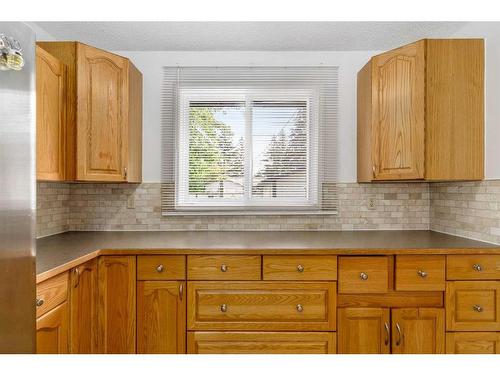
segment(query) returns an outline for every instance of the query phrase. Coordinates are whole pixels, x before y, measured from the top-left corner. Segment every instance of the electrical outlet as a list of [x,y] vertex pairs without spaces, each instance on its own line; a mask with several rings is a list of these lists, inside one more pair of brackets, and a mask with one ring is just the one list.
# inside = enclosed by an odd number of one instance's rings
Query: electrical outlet
[[130,195],[127,200],[127,209],[134,209],[135,207],[135,200],[133,195]]
[[369,210],[375,210],[376,208],[376,202],[375,198],[369,198],[367,204],[368,211]]

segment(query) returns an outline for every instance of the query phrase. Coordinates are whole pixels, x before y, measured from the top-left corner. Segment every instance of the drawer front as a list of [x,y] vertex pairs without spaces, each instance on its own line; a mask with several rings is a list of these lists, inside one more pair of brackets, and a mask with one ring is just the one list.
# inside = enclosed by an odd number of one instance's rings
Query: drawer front
[[261,256],[223,255],[208,256],[202,255],[193,255],[187,257],[188,261],[188,269],[187,274],[189,280],[261,280]]
[[451,255],[447,257],[447,278],[450,280],[485,280],[500,279],[500,255]]
[[49,311],[60,304],[67,300],[68,288],[68,273],[66,272],[39,283],[36,287],[36,316],[37,318]]
[[181,255],[142,255],[137,257],[137,280],[180,280],[185,279],[186,271],[185,256]]
[[335,332],[188,332],[188,354],[332,354],[336,353],[336,336]]
[[337,256],[263,256],[263,280],[306,280],[310,281],[321,280],[337,280]]
[[345,257],[339,257],[339,274],[338,278],[339,284],[339,293],[386,293],[389,289],[389,276],[390,258],[383,256],[361,257]]
[[437,255],[404,255],[396,257],[396,290],[401,291],[444,291],[446,287],[445,278],[445,256]]
[[446,354],[500,354],[500,332],[451,332],[446,334]]
[[253,282],[188,282],[188,330],[249,330],[334,331],[336,324],[336,282],[305,282],[301,283]]
[[500,281],[458,281],[447,283],[446,296],[447,330],[454,331],[495,331],[500,330],[500,300],[499,296],[500,288]]

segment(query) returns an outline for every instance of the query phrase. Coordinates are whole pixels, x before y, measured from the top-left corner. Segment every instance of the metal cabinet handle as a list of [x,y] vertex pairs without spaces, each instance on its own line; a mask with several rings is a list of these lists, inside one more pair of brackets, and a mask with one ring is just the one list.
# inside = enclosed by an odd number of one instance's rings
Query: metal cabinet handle
[[480,264],[475,264],[472,266],[473,270],[474,270],[478,272],[482,271],[482,268]]
[[298,312],[303,312],[303,310],[304,310],[302,305],[301,304],[297,304],[296,309]]
[[179,286],[179,295],[181,302],[183,299],[183,291],[184,287],[182,281]]
[[37,298],[36,301],[36,307],[41,307],[44,303],[44,299],[40,298],[41,299]]
[[297,271],[301,273],[304,272],[304,266],[300,264],[298,265],[297,266]]
[[372,170],[373,178],[377,177],[376,176],[376,166],[374,165],[372,165]]
[[481,312],[483,311],[483,307],[479,305],[475,304],[474,306],[473,304],[473,310],[477,312]]
[[221,273],[222,272],[227,272],[227,267],[228,269],[227,265],[223,264],[220,266]]
[[156,268],[156,270],[158,273],[162,273],[163,272],[165,268],[163,264],[159,264]]
[[74,287],[75,288],[77,288],[79,286],[80,278],[80,271],[78,267],[77,266],[74,270],[74,274],[76,275],[76,281]]
[[396,346],[399,346],[401,343],[402,333],[401,328],[399,324],[400,323],[396,323],[396,328],[398,333],[398,337],[396,341]]
[[366,273],[362,272],[360,274],[360,279],[364,281],[368,279],[368,275]]
[[389,325],[386,321],[384,324],[384,325],[386,333],[386,335],[384,343],[387,346],[389,343],[390,333],[389,329]]
[[417,272],[418,276],[423,277],[421,278],[426,278],[428,274],[428,273],[422,270],[418,270]]
[[226,304],[222,304],[220,307],[221,312],[226,312],[227,310],[227,306]]
[[125,167],[124,170],[124,179],[127,179],[128,171],[127,172],[127,167]]

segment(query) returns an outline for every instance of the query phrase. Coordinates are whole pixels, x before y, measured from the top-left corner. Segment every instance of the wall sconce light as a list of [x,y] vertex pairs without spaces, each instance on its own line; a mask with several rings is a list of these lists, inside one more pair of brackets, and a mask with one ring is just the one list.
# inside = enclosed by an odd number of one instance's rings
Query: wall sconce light
[[24,59],[22,53],[22,49],[19,42],[15,39],[13,37],[9,37],[4,34],[0,34],[0,70],[21,70],[24,65]]

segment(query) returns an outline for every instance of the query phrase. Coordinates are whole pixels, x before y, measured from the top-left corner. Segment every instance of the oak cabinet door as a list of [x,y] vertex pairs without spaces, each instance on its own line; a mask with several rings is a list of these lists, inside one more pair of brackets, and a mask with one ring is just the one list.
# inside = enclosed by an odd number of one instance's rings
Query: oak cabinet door
[[36,350],[37,354],[64,354],[68,353],[68,306],[67,301],[43,315],[36,320]]
[[65,180],[66,176],[65,172],[66,168],[66,108],[65,104],[66,86],[66,67],[62,62],[38,46],[36,49],[36,121],[37,125],[36,138],[36,156],[37,180],[43,180],[60,181]]
[[70,348],[70,352],[74,354],[88,354],[97,353],[97,304],[98,292],[97,285],[98,281],[97,262],[96,258],[72,269],[70,276],[70,289],[69,293],[70,303],[70,337],[69,342]]
[[372,132],[373,178],[379,180],[423,179],[424,175],[425,91],[425,41],[420,41],[377,56],[372,59],[372,101],[373,105]]
[[128,87],[129,83],[128,66],[128,60],[108,52],[78,43],[77,48],[77,121],[78,125],[77,134],[77,180],[92,181],[122,181],[126,180],[128,136]]
[[338,310],[338,354],[386,354],[390,353],[390,310],[387,308],[342,308]]
[[500,332],[450,332],[446,334],[446,354],[500,354]]
[[186,300],[184,290],[185,282],[181,281],[141,281],[137,283],[137,352],[141,354],[154,354],[158,353],[169,354],[178,354],[185,353],[186,347]]
[[392,352],[396,354],[444,354],[445,350],[445,314],[443,308],[410,308],[406,309],[392,309]]
[[188,353],[191,354],[332,354],[336,353],[336,332],[219,332],[197,331],[195,332],[188,332]]
[[98,314],[98,349],[99,353],[114,354],[122,353],[131,354],[135,353],[136,335],[136,256],[102,256],[98,258]]

